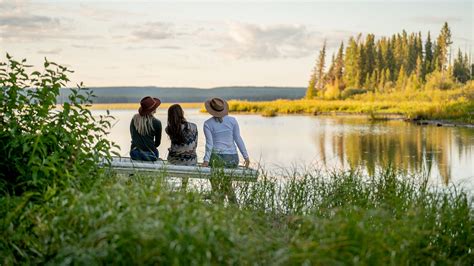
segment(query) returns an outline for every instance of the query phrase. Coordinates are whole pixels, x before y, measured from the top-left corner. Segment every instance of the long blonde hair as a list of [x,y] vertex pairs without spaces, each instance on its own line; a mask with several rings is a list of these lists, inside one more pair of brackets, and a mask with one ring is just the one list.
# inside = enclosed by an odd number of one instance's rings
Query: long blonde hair
[[140,135],[148,135],[154,130],[153,125],[153,114],[149,114],[144,116],[142,116],[139,114],[135,114],[132,120],[134,125],[136,129]]

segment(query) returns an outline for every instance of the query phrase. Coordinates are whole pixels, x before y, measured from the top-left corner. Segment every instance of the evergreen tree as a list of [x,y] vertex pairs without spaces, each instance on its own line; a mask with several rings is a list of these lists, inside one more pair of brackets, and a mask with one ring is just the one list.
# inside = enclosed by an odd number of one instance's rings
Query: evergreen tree
[[331,59],[331,63],[326,75],[325,76],[325,84],[332,84],[334,82],[335,78],[335,55],[333,52]]
[[403,45],[402,36],[399,34],[397,34],[393,41],[394,47],[393,45],[394,50],[395,68],[392,74],[396,75],[393,77],[395,81],[396,79],[400,69],[404,62],[403,56],[404,57]]
[[444,23],[440,33],[435,42],[433,42],[429,31],[426,39],[423,44],[421,32],[408,34],[405,30],[398,34],[376,40],[374,34],[368,34],[363,41],[360,34],[356,37],[350,37],[346,48],[342,42],[336,54],[332,55],[330,64],[326,73],[325,69],[326,41],[321,49],[309,83],[306,97],[311,98],[317,95],[332,98],[337,98],[343,88],[363,88],[369,90],[385,90],[389,89],[406,90],[419,90],[426,81],[426,87],[447,89],[455,87],[454,80],[465,82],[474,78],[474,65],[468,57],[459,50],[452,66],[448,66],[448,53],[451,43],[451,33],[447,23]]
[[406,71],[409,76],[416,68],[417,61],[418,57],[417,44],[417,38],[415,34],[411,34],[408,41],[407,47],[408,51],[408,55],[406,67]]
[[[391,71],[387,68],[385,71],[384,77],[385,81],[383,85],[384,85],[384,88],[391,87],[392,85],[392,81],[393,79],[391,75]],[[386,85],[389,84],[389,86]]]
[[453,75],[455,79],[459,82],[463,83],[467,82],[470,78],[470,71],[468,59],[466,54],[463,58],[463,54],[459,48],[457,57],[454,61],[453,68]]
[[428,32],[427,38],[425,44],[425,58],[424,62],[425,68],[425,75],[431,73],[433,70],[433,45],[431,41],[430,32]]
[[306,91],[305,98],[310,99],[314,98],[316,91],[317,73],[317,60],[311,74],[308,86]]
[[366,49],[363,43],[360,45],[359,45],[357,61],[358,78],[358,85],[365,84],[365,81],[368,74],[367,71],[367,66]]
[[384,58],[384,54],[383,47],[386,46],[386,40],[387,39],[383,38],[381,40],[377,42],[376,49],[375,69],[377,69],[381,74],[384,69],[385,67]]
[[414,73],[417,79],[421,81],[423,80],[424,74],[424,64],[422,62],[421,56],[419,56],[416,61],[416,68]]
[[365,58],[363,58],[364,60],[364,65],[365,69],[364,74],[367,75],[371,76],[374,70],[376,65],[375,61],[376,61],[375,37],[373,34],[372,34],[368,34],[366,38],[365,44],[364,47],[364,54]]
[[421,32],[419,32],[417,37],[416,40],[416,58],[421,57],[422,64],[424,65],[423,54],[423,44]]
[[316,82],[316,68],[314,68],[310,78],[310,80],[306,91],[305,98],[310,99],[314,98],[315,94]]
[[400,71],[398,75],[396,85],[397,89],[402,90],[404,90],[406,86],[407,80],[407,76],[403,64],[400,69]]
[[344,60],[345,70],[343,75],[344,77],[344,84],[348,87],[356,88],[360,86],[359,79],[358,56],[358,45],[354,38],[350,37],[347,48],[345,53]]
[[370,76],[369,87],[367,87],[371,90],[375,90],[377,86],[378,82],[379,74],[378,75],[378,71],[379,70],[375,69]]
[[326,47],[326,42],[325,40],[322,48],[320,51],[318,59],[317,68],[317,78],[316,89],[320,92],[324,89],[325,83],[324,71],[325,67]]
[[[382,70],[382,72],[380,72],[379,83],[378,81],[377,87],[378,91],[384,91],[385,88],[386,78],[385,72],[387,71]],[[387,70],[388,72],[388,69]]]
[[437,55],[436,68],[441,71],[442,71],[446,70],[448,59],[448,55],[449,47],[452,43],[451,38],[451,32],[447,23],[448,22],[445,22],[437,39],[437,43],[436,47]]
[[340,81],[338,82],[342,81],[343,77],[344,65],[344,45],[342,41],[338,51],[335,62],[334,72],[335,78],[336,78]]
[[471,66],[471,80],[474,80],[474,63],[472,63]]

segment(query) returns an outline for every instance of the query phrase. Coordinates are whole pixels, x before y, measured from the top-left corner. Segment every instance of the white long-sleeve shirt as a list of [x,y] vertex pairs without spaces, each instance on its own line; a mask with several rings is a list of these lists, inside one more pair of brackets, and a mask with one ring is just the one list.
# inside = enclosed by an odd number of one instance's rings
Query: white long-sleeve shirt
[[219,122],[213,117],[209,119],[204,122],[204,132],[206,140],[206,146],[204,160],[205,161],[209,162],[212,151],[213,152],[221,154],[237,154],[236,144],[245,160],[249,158],[249,157],[244,143],[240,135],[240,131],[238,123],[236,119],[227,115],[222,118],[222,123]]

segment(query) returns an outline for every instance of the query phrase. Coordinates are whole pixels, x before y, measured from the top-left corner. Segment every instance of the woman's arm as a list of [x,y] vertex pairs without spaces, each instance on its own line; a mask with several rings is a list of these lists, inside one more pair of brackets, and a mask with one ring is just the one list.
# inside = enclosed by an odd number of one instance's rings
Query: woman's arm
[[204,162],[203,166],[207,166],[210,159],[213,147],[213,139],[211,130],[208,124],[208,123],[205,122],[203,127],[206,141],[205,150],[205,155],[203,160]]
[[233,136],[234,140],[242,155],[246,161],[249,160],[249,157],[244,143],[242,138],[241,138],[239,125],[238,124],[237,120],[233,120],[235,121],[233,128]]
[[155,130],[155,147],[159,147],[160,143],[161,145],[162,131],[162,126],[161,122],[157,119],[156,119],[153,126]]

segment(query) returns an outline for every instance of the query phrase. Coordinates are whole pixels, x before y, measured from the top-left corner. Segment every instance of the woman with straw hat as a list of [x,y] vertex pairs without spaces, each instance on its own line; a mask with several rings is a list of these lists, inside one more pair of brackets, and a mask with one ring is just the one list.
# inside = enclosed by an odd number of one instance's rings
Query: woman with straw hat
[[160,99],[147,96],[140,101],[140,107],[137,114],[134,115],[130,124],[131,142],[131,148],[130,155],[133,160],[155,161],[160,157],[157,148],[161,142],[162,126],[161,121],[154,117],[157,108],[161,103]]
[[238,123],[234,117],[228,116],[228,103],[224,100],[220,98],[213,98],[205,102],[205,107],[208,113],[214,116],[204,122],[204,132],[206,140],[205,153],[203,166],[207,167],[211,161],[211,167],[213,163],[218,161],[222,163],[224,167],[237,167],[239,162],[236,145],[241,153],[245,162],[244,164],[247,168],[249,164],[249,157],[244,143],[240,135],[240,131]]

